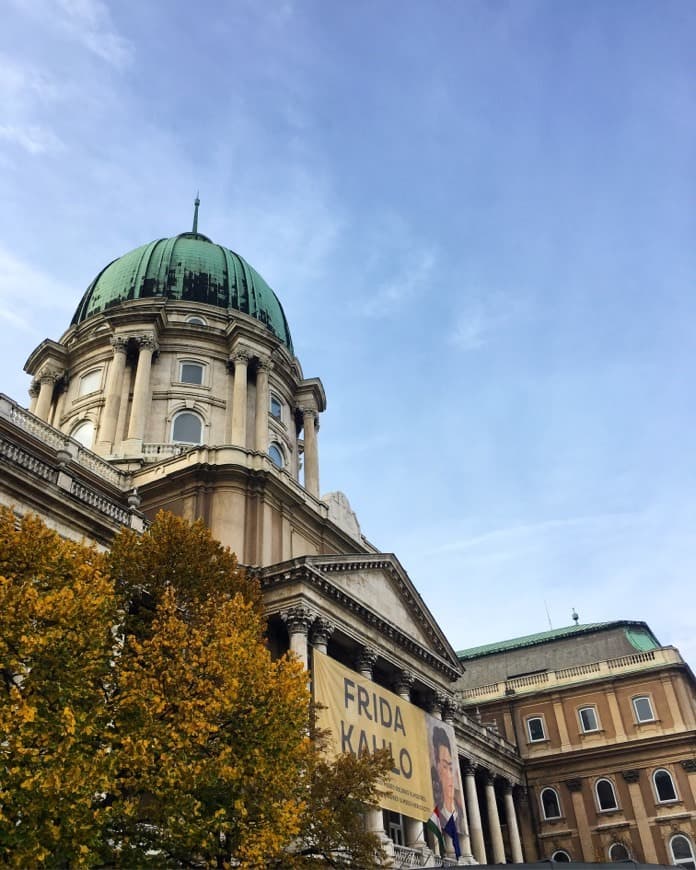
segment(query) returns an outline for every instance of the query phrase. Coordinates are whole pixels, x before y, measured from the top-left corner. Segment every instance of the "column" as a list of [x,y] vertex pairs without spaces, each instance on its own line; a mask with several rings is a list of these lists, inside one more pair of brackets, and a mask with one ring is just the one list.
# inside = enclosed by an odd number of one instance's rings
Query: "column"
[[112,453],[115,439],[119,410],[121,402],[121,394],[126,362],[127,339],[119,336],[111,339],[113,350],[113,356],[109,370],[106,389],[105,404],[102,413],[97,444],[98,451],[107,454]]
[[432,716],[437,719],[442,720],[442,714],[449,700],[447,694],[443,692],[433,692],[429,699],[429,711]]
[[298,605],[281,612],[280,615],[287,627],[289,635],[290,649],[298,658],[306,669],[308,669],[308,657],[307,640],[310,627],[315,617],[314,613],[307,607]]
[[29,411],[34,414],[35,412],[36,405],[40,391],[40,384],[37,380],[33,380],[29,388],[29,394],[30,398]]
[[[373,676],[373,669],[378,657],[377,652],[372,648],[368,646],[363,646],[356,660],[356,667],[361,676],[366,679],[372,680]],[[384,825],[382,809],[379,807],[369,807],[366,812],[366,824],[367,830],[376,834],[382,844],[389,840],[384,830]]]
[[150,380],[152,359],[157,347],[155,339],[153,335],[138,336],[139,352],[133,391],[133,398],[127,437],[125,446],[128,453],[132,455],[142,452],[142,445],[150,397]]
[[232,410],[232,423],[231,440],[234,445],[246,448],[247,406],[247,371],[250,354],[246,349],[239,349],[233,354],[234,372]]
[[399,697],[408,702],[411,700],[411,688],[415,680],[414,673],[407,669],[403,669],[399,674],[395,682],[394,688]]
[[574,778],[565,781],[566,786],[571,794],[571,796],[576,824],[584,861],[591,862],[595,860],[593,843],[584,802],[584,796],[582,790],[583,783],[581,778]]
[[486,798],[487,811],[493,855],[493,863],[500,864],[506,863],[502,833],[498,812],[494,784],[494,777],[488,774],[485,779],[484,786]]
[[50,411],[54,388],[60,376],[58,372],[52,369],[47,368],[42,370],[38,378],[39,384],[39,393],[34,412],[36,416],[45,421],[48,421]]
[[315,409],[302,408],[304,436],[304,486],[314,496],[319,498],[319,475],[317,439],[318,413]]
[[506,783],[504,790],[504,801],[506,817],[513,863],[523,863],[523,858],[521,842],[518,825],[513,796],[513,787],[511,783]]
[[270,358],[258,359],[256,377],[256,400],[255,423],[255,450],[266,454],[268,447],[268,435],[269,393],[269,380]]
[[643,859],[645,863],[657,864],[658,860],[650,820],[643,799],[640,786],[640,769],[631,769],[622,771],[622,776],[627,783],[635,820],[643,852]]
[[480,864],[487,864],[487,859],[475,778],[475,768],[471,765],[467,765],[464,769],[466,804],[469,820],[469,827],[474,858]]
[[334,624],[324,617],[317,617],[312,625],[311,636],[312,648],[324,654],[327,654],[328,642],[335,629]]

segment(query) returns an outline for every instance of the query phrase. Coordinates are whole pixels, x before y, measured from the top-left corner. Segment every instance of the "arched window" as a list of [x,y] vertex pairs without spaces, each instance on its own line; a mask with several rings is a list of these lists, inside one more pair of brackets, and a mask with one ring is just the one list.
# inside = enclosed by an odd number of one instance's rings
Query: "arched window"
[[678,799],[672,776],[666,769],[659,769],[654,772],[653,779],[657,796],[659,802],[665,802],[674,801]]
[[202,419],[197,415],[188,411],[184,411],[176,415],[173,422],[172,431],[172,441],[181,443],[198,444],[202,442]]
[[561,817],[560,804],[557,792],[552,788],[544,788],[541,793],[541,802],[543,813],[545,819],[556,819]]
[[185,321],[190,324],[196,325],[200,325],[205,326],[206,322],[204,318],[196,315],[193,315],[186,318],[188,319]]
[[284,456],[280,445],[276,442],[271,442],[268,449],[268,454],[272,462],[279,468],[283,468],[285,464]]
[[609,848],[608,852],[609,860],[614,863],[631,860],[630,854],[626,846],[621,843],[613,843]]
[[79,387],[78,394],[80,397],[99,390],[101,384],[102,368],[97,368],[81,376],[79,383]]
[[607,779],[599,779],[595,786],[599,809],[603,811],[614,810],[618,808],[614,787],[612,782]]
[[557,850],[551,855],[551,860],[558,863],[571,863],[571,857],[567,851],[563,850]]
[[527,728],[530,742],[546,741],[546,736],[544,726],[544,721],[542,717],[535,716],[537,717],[529,717],[527,720]]
[[670,843],[670,849],[672,857],[672,863],[690,870],[696,870],[696,862],[694,859],[694,854],[692,844],[686,836],[678,834],[671,838]]
[[632,702],[637,722],[641,723],[654,721],[655,718],[650,697],[646,696],[638,696],[632,699]]
[[93,444],[95,431],[94,422],[87,420],[79,423],[75,426],[71,432],[71,437],[77,441],[83,446],[89,449]]
[[582,730],[584,733],[593,732],[599,730],[598,720],[595,707],[591,706],[579,708],[578,713]]

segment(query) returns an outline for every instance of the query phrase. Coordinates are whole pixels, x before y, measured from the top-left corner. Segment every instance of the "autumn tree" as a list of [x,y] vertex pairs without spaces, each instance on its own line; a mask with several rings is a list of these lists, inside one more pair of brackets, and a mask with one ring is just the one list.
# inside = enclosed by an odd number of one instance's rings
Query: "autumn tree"
[[205,526],[161,513],[145,535],[122,530],[108,555],[61,538],[35,518],[24,518],[17,528],[11,511],[0,511],[0,674],[0,863],[17,867],[226,867],[373,866],[381,854],[375,836],[363,830],[362,812],[374,801],[390,762],[386,756],[330,759],[324,751],[325,736],[312,733],[306,671],[292,655],[273,660],[264,642],[265,623],[257,584],[240,570],[232,553],[213,540]]
[[95,804],[94,795],[109,788],[113,763],[105,741],[110,716],[106,701],[111,671],[112,627],[116,620],[116,601],[103,556],[92,548],[62,539],[35,517],[24,517],[17,527],[11,510],[0,509],[0,739],[0,864],[23,867],[38,866],[48,862],[52,866],[91,866],[101,845],[101,811]]

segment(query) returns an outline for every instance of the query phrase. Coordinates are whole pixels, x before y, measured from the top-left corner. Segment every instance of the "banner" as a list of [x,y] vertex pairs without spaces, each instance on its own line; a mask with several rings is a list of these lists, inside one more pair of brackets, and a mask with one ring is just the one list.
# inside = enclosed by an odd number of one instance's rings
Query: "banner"
[[383,808],[414,818],[425,820],[429,818],[435,806],[441,807],[446,819],[455,809],[459,814],[462,804],[462,790],[454,734],[452,727],[386,689],[315,650],[313,654],[313,687],[315,701],[324,708],[317,713],[320,727],[331,732],[331,744],[335,753],[359,754],[385,748],[390,749],[394,764],[387,786],[391,793],[379,801]]

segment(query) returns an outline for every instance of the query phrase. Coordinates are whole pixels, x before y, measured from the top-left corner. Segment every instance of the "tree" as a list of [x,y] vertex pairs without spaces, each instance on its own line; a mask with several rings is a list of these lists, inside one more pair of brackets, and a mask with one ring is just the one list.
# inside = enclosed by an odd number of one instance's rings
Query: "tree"
[[291,654],[274,661],[265,645],[259,586],[239,569],[233,554],[212,539],[205,526],[161,513],[145,535],[122,530],[108,554],[62,539],[35,518],[24,518],[16,529],[13,513],[3,509],[0,513],[0,673],[0,807],[0,862],[12,866],[109,867],[227,867],[372,866],[380,852],[376,837],[363,831],[361,812],[372,802],[390,764],[386,756],[329,759],[324,752],[325,736],[312,734],[306,672]]
[[49,860],[53,866],[90,866],[100,845],[100,810],[94,804],[94,795],[109,788],[112,759],[103,738],[110,718],[106,701],[113,643],[110,628],[116,621],[116,604],[112,582],[107,577],[104,557],[93,548],[62,539],[35,517],[24,517],[16,528],[14,514],[6,508],[0,509],[0,674],[0,863],[23,867],[38,866]]

